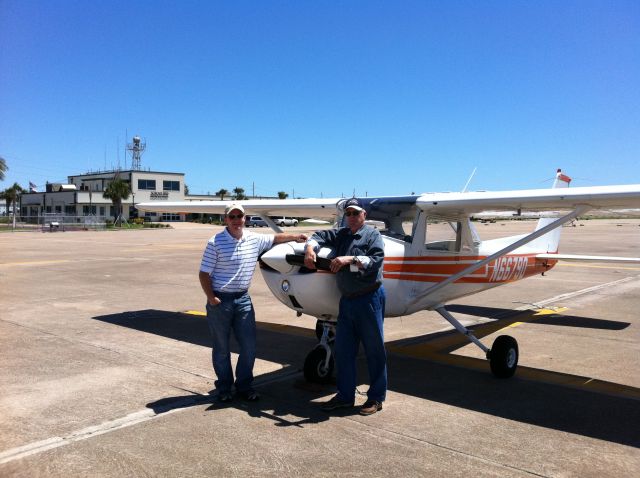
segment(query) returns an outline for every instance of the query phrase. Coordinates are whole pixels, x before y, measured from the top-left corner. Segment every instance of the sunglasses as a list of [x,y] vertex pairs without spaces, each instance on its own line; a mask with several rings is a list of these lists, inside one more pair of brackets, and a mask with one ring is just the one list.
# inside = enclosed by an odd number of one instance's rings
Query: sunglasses
[[361,211],[350,211],[352,212],[346,211],[344,214],[344,216],[350,217],[351,216],[356,216],[360,215]]
[[230,214],[226,216],[231,220],[240,219],[241,219],[245,216],[244,215],[243,213],[238,213],[240,214]]

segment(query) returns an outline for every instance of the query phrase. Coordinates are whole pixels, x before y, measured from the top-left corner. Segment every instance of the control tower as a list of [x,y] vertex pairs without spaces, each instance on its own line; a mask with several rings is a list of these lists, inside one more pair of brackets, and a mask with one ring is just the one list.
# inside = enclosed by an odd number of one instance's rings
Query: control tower
[[141,170],[141,157],[146,148],[146,142],[142,140],[139,136],[134,136],[132,142],[127,144],[127,150],[131,152],[132,158],[132,170]]

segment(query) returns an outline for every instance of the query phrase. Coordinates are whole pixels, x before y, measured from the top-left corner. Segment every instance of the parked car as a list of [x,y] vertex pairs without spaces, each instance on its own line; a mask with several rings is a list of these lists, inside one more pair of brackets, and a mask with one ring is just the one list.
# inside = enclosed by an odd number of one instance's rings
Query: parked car
[[271,218],[275,223],[277,225],[281,227],[286,226],[297,226],[298,222],[298,220],[293,218],[281,217],[271,217]]
[[248,217],[245,223],[246,227],[265,227],[268,225],[267,224],[261,217],[257,216],[251,216],[249,217]]

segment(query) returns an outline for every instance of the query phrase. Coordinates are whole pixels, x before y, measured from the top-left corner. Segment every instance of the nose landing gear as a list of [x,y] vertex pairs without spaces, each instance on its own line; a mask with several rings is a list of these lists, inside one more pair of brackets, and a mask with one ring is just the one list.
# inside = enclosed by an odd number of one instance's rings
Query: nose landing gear
[[316,327],[316,334],[321,342],[307,355],[304,365],[304,376],[307,381],[317,383],[327,383],[331,381],[334,368],[334,359],[332,351],[332,346],[335,339],[335,326],[332,322],[322,321],[318,320]]

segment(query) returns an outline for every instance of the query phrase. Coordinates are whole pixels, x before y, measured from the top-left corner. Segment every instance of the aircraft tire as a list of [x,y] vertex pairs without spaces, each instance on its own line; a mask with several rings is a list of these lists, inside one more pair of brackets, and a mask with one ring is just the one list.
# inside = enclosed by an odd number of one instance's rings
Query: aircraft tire
[[334,366],[334,359],[331,355],[328,366],[325,370],[324,365],[326,357],[326,350],[322,347],[316,347],[306,357],[304,365],[304,376],[307,381],[315,383],[329,383],[332,377]]
[[506,335],[500,335],[494,342],[490,352],[489,358],[491,371],[498,378],[509,378],[514,375],[518,363],[519,353],[517,341],[513,337]]

